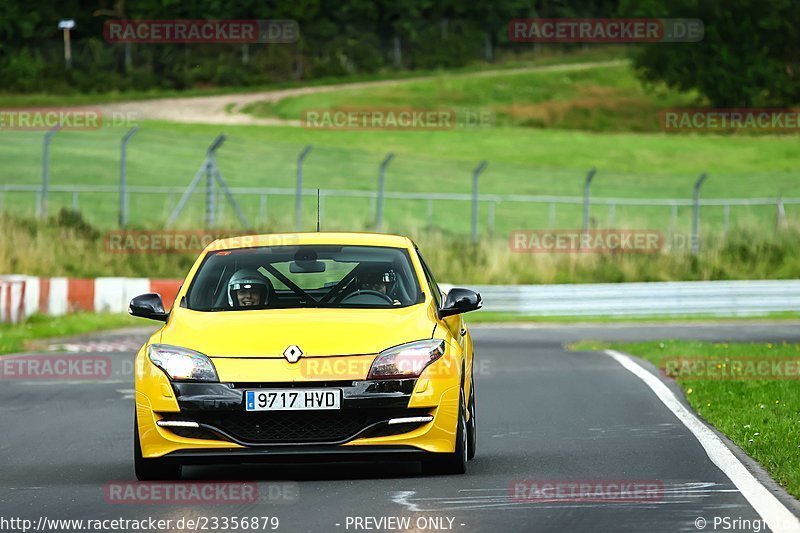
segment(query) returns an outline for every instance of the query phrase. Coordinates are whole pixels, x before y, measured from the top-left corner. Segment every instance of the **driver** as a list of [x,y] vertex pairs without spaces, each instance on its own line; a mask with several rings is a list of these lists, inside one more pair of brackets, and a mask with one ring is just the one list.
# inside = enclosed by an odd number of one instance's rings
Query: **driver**
[[392,299],[395,306],[401,304],[395,297],[397,280],[395,272],[389,268],[382,268],[380,269],[368,271],[359,276],[360,290],[370,290],[382,293]]
[[228,302],[231,307],[236,308],[263,306],[268,304],[269,296],[272,291],[272,282],[255,269],[239,269],[231,278],[228,284]]

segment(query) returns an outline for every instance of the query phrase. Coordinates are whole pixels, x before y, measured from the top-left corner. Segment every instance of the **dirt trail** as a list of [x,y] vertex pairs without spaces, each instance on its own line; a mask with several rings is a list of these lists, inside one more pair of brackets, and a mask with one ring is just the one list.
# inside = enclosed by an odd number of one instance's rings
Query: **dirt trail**
[[[300,121],[269,118],[259,118],[240,112],[244,106],[258,102],[277,102],[285,98],[310,94],[346,90],[397,85],[430,79],[435,76],[426,76],[413,78],[307,87],[211,96],[169,98],[108,104],[99,106],[105,112],[132,113],[137,119],[144,120],[149,119],[185,123],[252,125],[283,125],[300,126]],[[452,77],[482,77],[508,75],[530,72],[542,72],[575,71],[623,65],[626,60],[613,60],[600,62],[565,64],[453,74]]]

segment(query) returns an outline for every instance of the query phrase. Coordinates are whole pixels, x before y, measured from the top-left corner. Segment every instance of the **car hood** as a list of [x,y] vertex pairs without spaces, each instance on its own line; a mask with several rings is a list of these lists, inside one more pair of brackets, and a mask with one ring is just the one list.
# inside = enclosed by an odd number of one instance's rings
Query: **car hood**
[[393,346],[411,341],[432,338],[434,323],[426,305],[420,304],[400,309],[292,309],[210,312],[194,311],[179,307],[174,309],[167,324],[162,331],[160,342],[189,348],[213,357],[241,357],[284,358],[283,352],[293,344],[301,348],[304,357],[318,357],[344,355],[374,354]]

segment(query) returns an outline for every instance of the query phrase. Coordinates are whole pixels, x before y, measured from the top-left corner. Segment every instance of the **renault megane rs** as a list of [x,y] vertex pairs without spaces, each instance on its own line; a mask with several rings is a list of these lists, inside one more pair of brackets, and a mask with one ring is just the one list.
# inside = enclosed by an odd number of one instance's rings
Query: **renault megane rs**
[[270,460],[421,460],[426,471],[462,474],[476,449],[475,391],[472,376],[474,347],[462,314],[482,307],[480,294],[456,287],[444,295],[416,245],[407,237],[364,233],[298,233],[234,238],[215,241],[203,251],[191,269],[168,314],[158,293],[141,295],[130,301],[130,314],[166,322],[137,353],[135,367],[134,464],[139,480],[178,479],[184,464],[246,463]]

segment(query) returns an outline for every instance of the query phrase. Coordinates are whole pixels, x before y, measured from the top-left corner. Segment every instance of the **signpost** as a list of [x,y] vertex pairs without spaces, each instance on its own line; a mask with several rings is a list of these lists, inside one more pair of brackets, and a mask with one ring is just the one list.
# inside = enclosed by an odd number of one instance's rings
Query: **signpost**
[[75,27],[75,21],[72,19],[59,20],[58,28],[63,30],[64,42],[64,55],[66,68],[71,70],[72,62],[70,30]]

